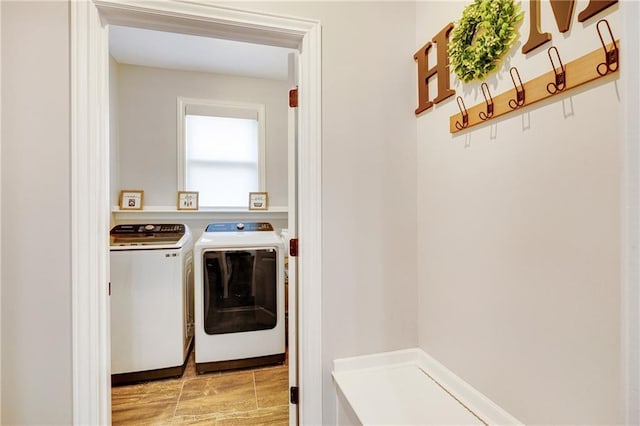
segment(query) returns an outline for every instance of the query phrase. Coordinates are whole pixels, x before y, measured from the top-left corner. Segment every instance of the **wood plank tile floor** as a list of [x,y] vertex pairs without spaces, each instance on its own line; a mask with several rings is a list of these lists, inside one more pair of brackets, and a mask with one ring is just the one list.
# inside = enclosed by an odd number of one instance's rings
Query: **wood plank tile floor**
[[288,425],[288,365],[263,367],[255,369],[197,375],[192,351],[184,375],[180,378],[154,381],[112,388],[112,425],[207,425],[211,426],[254,425]]

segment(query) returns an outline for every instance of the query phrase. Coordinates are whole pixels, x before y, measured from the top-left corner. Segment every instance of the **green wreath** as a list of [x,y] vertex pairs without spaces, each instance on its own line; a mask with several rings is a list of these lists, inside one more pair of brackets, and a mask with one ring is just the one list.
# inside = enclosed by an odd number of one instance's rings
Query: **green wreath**
[[516,24],[522,20],[523,15],[520,11],[520,4],[515,5],[513,0],[476,0],[464,9],[462,16],[453,30],[448,50],[449,57],[455,73],[459,79],[466,83],[475,79],[481,79],[494,69],[501,58],[509,49],[517,37]]

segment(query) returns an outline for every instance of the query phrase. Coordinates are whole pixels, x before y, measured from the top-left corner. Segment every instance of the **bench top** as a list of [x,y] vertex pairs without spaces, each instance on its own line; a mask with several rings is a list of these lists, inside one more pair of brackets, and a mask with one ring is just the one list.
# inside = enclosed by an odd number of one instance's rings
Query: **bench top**
[[419,368],[415,365],[394,365],[381,368],[374,368],[334,374],[336,383],[363,425],[482,425],[485,424],[463,405],[444,390]]
[[365,426],[380,425],[486,425],[490,424],[509,425],[522,425],[522,423],[426,353],[421,348],[411,348],[395,351],[364,355],[334,360],[333,376],[341,403],[344,407],[345,421],[352,423],[359,423]]

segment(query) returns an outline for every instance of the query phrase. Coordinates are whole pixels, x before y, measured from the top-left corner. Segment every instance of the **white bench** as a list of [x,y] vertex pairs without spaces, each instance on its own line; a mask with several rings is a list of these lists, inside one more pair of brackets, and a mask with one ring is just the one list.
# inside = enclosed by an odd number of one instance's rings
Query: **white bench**
[[420,349],[409,349],[405,350],[334,360],[333,376],[338,392],[338,422],[339,426],[354,425],[465,425],[522,424],[519,421],[451,372]]

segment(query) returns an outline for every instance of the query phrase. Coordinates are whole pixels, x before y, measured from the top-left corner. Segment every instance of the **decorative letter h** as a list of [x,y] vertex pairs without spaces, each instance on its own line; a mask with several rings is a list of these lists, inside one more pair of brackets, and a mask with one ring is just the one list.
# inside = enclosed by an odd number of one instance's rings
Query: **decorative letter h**
[[[415,111],[416,116],[419,114],[445,99],[455,94],[454,90],[450,89],[449,61],[448,54],[448,42],[449,34],[454,27],[453,23],[449,23],[429,42],[425,45],[414,55],[418,68],[418,107]],[[437,75],[438,82],[438,93],[436,97],[432,102],[429,98],[428,84],[430,79]],[[433,68],[428,69],[428,54],[433,44],[437,44],[437,63]]]

